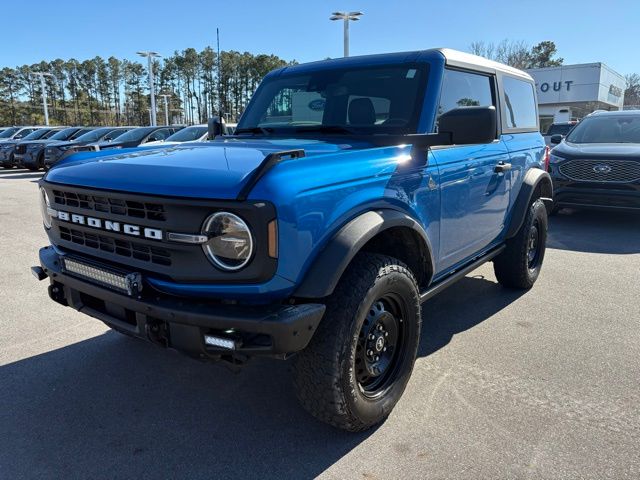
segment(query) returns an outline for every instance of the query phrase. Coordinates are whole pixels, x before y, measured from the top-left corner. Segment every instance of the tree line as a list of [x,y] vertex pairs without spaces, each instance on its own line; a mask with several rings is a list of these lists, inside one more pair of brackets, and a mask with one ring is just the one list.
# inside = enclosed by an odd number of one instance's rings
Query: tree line
[[[0,68],[0,125],[44,124],[40,78],[33,74],[39,72],[50,74],[45,77],[48,111],[51,125],[145,125],[150,123],[148,71],[145,63],[112,57],[105,59],[97,57],[81,61],[76,59],[44,61],[35,64]],[[275,55],[243,53],[235,51],[222,51],[218,63],[218,54],[209,46],[200,51],[189,48],[162,59],[153,60],[154,86],[157,97],[158,124],[164,123],[164,100],[158,95],[167,95],[171,123],[205,123],[209,116],[221,112],[228,121],[236,121],[263,77],[271,70],[291,64]]]

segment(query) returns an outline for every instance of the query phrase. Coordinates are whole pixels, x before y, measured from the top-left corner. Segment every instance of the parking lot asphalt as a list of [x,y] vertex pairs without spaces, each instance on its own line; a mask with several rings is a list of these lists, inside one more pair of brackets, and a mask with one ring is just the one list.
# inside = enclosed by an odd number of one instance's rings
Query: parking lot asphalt
[[551,220],[549,246],[541,277],[533,289],[525,293],[506,290],[497,284],[491,266],[487,264],[423,306],[424,325],[420,351],[408,389],[389,419],[380,428],[360,434],[345,433],[314,421],[296,404],[290,379],[290,364],[273,360],[254,361],[240,372],[196,361],[113,332],[98,321],[53,303],[47,296],[45,282],[38,283],[29,272],[46,240],[41,224],[36,183],[41,174],[16,170],[0,173],[0,479],[29,478],[330,478],[341,479],[446,478],[467,479],[559,478],[638,479],[640,471],[640,216],[592,212],[562,212]]

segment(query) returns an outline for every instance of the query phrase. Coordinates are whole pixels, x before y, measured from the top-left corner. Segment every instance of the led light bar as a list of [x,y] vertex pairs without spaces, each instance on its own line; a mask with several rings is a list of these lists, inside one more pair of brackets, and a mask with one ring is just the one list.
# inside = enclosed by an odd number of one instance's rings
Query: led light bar
[[236,342],[233,340],[215,336],[209,335],[205,335],[204,338],[205,344],[209,346],[227,349],[230,350],[236,350]]
[[140,274],[135,273],[126,275],[113,272],[106,270],[69,258],[63,258],[63,264],[66,272],[70,273],[99,284],[129,295],[136,295],[142,288],[142,283]]

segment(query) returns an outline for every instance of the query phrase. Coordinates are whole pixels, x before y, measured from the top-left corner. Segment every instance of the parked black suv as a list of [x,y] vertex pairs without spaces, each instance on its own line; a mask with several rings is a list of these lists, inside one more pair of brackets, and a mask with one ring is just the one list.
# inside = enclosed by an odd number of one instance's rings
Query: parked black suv
[[45,169],[49,168],[62,159],[71,154],[78,151],[82,146],[98,142],[111,142],[134,127],[102,127],[90,131],[83,134],[68,142],[61,142],[53,144],[49,144],[45,149],[44,154],[44,161]]
[[15,167],[17,163],[15,157],[17,146],[24,142],[28,142],[43,139],[47,139],[62,129],[59,127],[44,127],[42,128],[38,128],[22,138],[13,140],[0,142],[0,165],[7,169],[10,169]]
[[23,141],[18,144],[14,153],[16,163],[20,166],[27,168],[32,171],[36,171],[44,167],[44,151],[47,145],[68,141],[78,137],[94,129],[96,127],[68,127],[57,132],[48,138],[31,141]]
[[549,170],[554,183],[555,203],[555,210],[565,207],[589,207],[613,209],[627,209],[640,211],[640,110],[632,111],[598,112],[585,117],[563,140],[557,136],[552,137],[552,143],[559,143],[551,152]]

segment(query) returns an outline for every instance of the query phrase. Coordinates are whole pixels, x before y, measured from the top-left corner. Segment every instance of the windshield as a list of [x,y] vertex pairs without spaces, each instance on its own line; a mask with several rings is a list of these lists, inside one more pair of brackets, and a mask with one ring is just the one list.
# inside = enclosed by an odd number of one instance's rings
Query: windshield
[[552,124],[549,128],[546,134],[547,135],[555,135],[559,134],[564,136],[568,134],[571,129],[576,125],[574,124]]
[[51,140],[68,140],[77,131],[77,128],[68,128],[61,130],[57,131],[57,133],[53,134],[49,137]]
[[112,128],[108,127],[106,128],[100,128],[93,130],[87,132],[81,135],[76,137],[75,140],[79,142],[92,142],[100,140],[106,134],[113,130]]
[[22,138],[22,140],[37,140],[42,138],[46,138],[47,133],[48,134],[52,134],[56,131],[48,129],[47,129],[39,129],[34,131]]
[[584,118],[569,134],[566,138],[566,142],[579,143],[640,143],[640,115],[635,116],[627,115],[618,115],[616,116],[609,115],[605,116]]
[[19,130],[19,127],[11,127],[6,129],[0,133],[0,138],[9,138]]
[[112,131],[105,136],[104,135],[103,141],[111,141],[118,138],[124,134],[125,133],[131,130],[130,128],[127,128],[123,129],[117,129]]
[[93,127],[89,127],[85,128],[82,128],[78,130],[68,139],[72,140],[76,140],[81,136],[87,133],[94,131],[96,129]]
[[135,128],[121,135],[117,138],[119,142],[140,141],[151,132],[155,129],[151,128]]
[[316,132],[370,134],[385,133],[416,133],[427,79],[427,64],[403,64],[361,68],[323,70],[305,74],[268,77],[261,85],[237,127],[235,134],[248,133],[259,134]]
[[167,138],[166,141],[186,142],[191,141],[197,140],[205,134],[206,134],[208,130],[207,126],[192,126],[180,130]]

